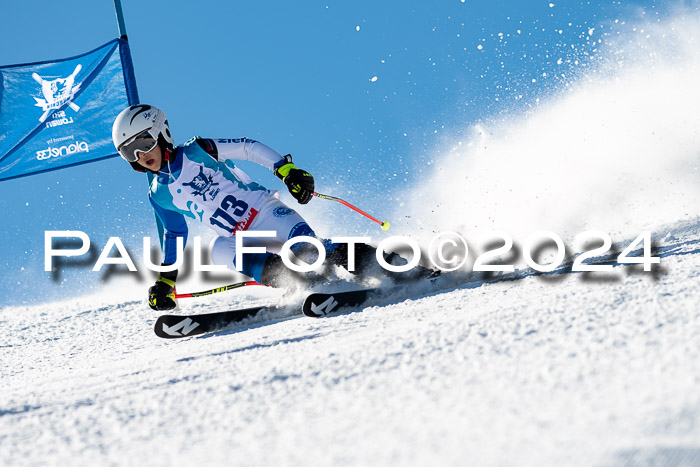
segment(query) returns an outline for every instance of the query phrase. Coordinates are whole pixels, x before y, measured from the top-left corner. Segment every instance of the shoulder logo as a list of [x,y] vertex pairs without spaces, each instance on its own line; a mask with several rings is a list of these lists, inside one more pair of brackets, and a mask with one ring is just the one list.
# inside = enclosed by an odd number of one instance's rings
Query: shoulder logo
[[75,78],[82,68],[81,64],[78,64],[72,74],[65,78],[59,78],[52,80],[46,80],[36,73],[32,73],[32,77],[41,87],[41,91],[44,99],[35,98],[37,107],[41,107],[44,112],[38,120],[43,123],[51,111],[58,109],[67,103],[70,108],[76,112],[81,108],[71,101],[75,95],[79,90],[82,83],[75,84]]
[[285,207],[278,207],[273,210],[273,216],[279,218],[287,216],[293,213],[294,212],[291,208]]

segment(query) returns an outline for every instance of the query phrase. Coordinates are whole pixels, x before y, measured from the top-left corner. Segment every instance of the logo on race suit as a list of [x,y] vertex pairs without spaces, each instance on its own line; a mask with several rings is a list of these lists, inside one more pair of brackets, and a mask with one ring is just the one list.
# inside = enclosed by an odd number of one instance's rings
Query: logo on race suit
[[244,219],[240,220],[233,228],[232,235],[235,235],[236,232],[241,231],[247,230],[250,226],[253,221],[259,212],[255,209],[251,208]]
[[192,181],[187,183],[183,183],[183,186],[187,186],[196,190],[191,193],[195,196],[202,196],[203,201],[207,201],[207,193],[211,198],[212,200],[216,198],[221,188],[214,188],[220,184],[213,181],[213,175],[208,176],[208,175],[204,173],[203,166],[199,166],[200,171],[198,175],[194,177]]
[[315,237],[315,232],[311,228],[306,222],[300,222],[294,226],[291,230],[289,234],[289,239],[299,236],[310,236]]
[[41,107],[44,112],[38,120],[43,123],[51,111],[58,109],[66,104],[76,112],[81,108],[71,101],[80,88],[81,83],[75,84],[75,78],[82,68],[81,64],[78,64],[72,74],[66,78],[59,78],[52,80],[45,80],[36,73],[32,73],[32,77],[41,87],[41,91],[45,99],[34,98],[36,101],[36,106]]
[[285,207],[278,207],[273,210],[273,216],[280,218],[283,217],[287,216],[293,213],[294,212],[291,208]]
[[58,158],[59,157],[78,153],[89,152],[89,146],[87,142],[80,141],[76,141],[73,143],[57,147],[50,146],[44,150],[36,151],[37,156],[36,157],[37,160],[45,160],[54,157]]

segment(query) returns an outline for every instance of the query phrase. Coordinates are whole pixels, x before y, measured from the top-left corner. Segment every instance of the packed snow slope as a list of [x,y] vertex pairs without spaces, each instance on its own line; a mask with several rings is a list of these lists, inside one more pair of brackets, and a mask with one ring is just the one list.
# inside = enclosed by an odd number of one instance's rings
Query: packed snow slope
[[[156,314],[142,301],[94,298],[37,306],[0,309],[2,360],[0,384],[0,464],[11,465],[259,465],[676,465],[697,465],[700,458],[700,220],[664,231],[655,251],[662,260],[652,273],[630,266],[614,268],[614,273],[526,275],[517,280],[472,281],[456,288],[320,319],[292,315],[260,317],[258,321],[207,336],[170,341],[157,338],[152,329]],[[222,309],[248,304],[280,301],[279,293],[258,289],[238,291],[183,306],[188,311]]]

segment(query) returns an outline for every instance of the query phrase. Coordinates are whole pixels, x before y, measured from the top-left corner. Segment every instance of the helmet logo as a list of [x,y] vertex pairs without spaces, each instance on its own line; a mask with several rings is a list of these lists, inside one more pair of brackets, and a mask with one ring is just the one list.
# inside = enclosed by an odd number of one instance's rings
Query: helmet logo
[[194,189],[191,195],[198,196],[202,196],[203,201],[207,201],[207,195],[208,193],[213,201],[218,194],[221,188],[213,188],[219,185],[219,183],[213,181],[213,175],[207,176],[203,170],[203,166],[199,165],[199,169],[200,171],[198,175],[194,177],[192,181],[187,183],[183,183],[183,186],[187,186]]
[[132,116],[129,124],[133,123],[134,119],[140,114],[142,113],[146,113],[146,119],[150,118],[151,114],[151,112],[147,112],[153,108],[149,105],[138,105],[131,108],[134,109],[138,109]]
[[45,80],[36,73],[32,73],[32,77],[40,86],[44,99],[39,99],[35,97],[36,102],[35,106],[41,107],[44,112],[39,121],[43,123],[46,119],[51,111],[58,109],[66,103],[76,112],[81,108],[71,101],[80,88],[82,83],[74,84],[76,76],[83,67],[78,64],[72,74],[66,78],[59,78],[52,80]]

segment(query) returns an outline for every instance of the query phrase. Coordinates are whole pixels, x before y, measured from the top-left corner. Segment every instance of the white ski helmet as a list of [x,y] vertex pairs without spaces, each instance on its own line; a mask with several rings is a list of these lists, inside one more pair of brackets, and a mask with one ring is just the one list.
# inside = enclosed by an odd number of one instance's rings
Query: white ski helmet
[[137,163],[140,153],[150,152],[163,137],[161,142],[167,147],[173,148],[174,143],[165,114],[162,110],[150,105],[134,105],[123,110],[116,118],[113,124],[112,133],[113,142],[121,157],[128,162],[137,170],[143,170]]

